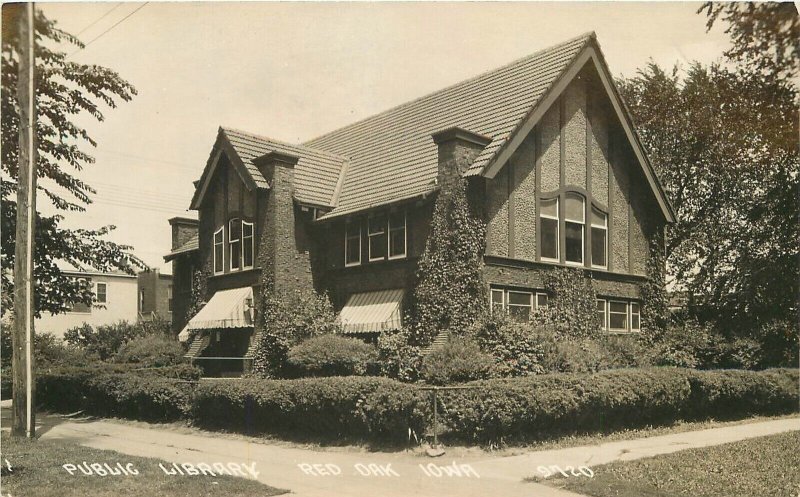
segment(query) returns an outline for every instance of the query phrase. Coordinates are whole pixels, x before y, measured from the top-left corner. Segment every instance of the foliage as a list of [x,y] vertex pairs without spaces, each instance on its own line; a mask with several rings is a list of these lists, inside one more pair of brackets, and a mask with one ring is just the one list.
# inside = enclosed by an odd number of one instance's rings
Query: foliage
[[733,419],[753,415],[770,415],[797,412],[798,370],[769,370],[760,372],[723,370],[715,371],[699,371],[669,368],[607,370],[594,374],[558,374],[499,380],[487,380],[471,383],[477,388],[450,392],[442,401],[441,419],[449,431],[448,437],[477,442],[521,441],[554,437],[563,434],[601,431],[671,423],[680,420],[719,418]]
[[159,333],[139,337],[122,345],[114,358],[116,362],[137,364],[143,367],[158,367],[174,365],[181,363],[185,352],[182,345],[173,338],[165,334]]
[[663,236],[657,236],[655,240],[651,240],[649,247],[649,255],[646,263],[645,272],[648,276],[647,280],[640,285],[641,299],[641,332],[648,338],[656,337],[663,333],[667,328],[670,314],[668,297],[666,289],[666,263],[663,244]]
[[102,360],[107,360],[116,354],[124,344],[146,335],[143,327],[137,324],[128,322],[123,320],[109,325],[100,325],[96,329],[87,323],[67,330],[64,335],[64,340],[69,344],[81,348],[90,354],[96,355]]
[[596,300],[596,295],[590,275],[581,269],[575,268],[554,268],[546,273],[544,279],[544,287],[549,297],[547,306],[538,310],[534,320],[553,329],[555,333],[561,337],[570,338],[583,338],[595,336],[599,333],[600,327],[597,321]]
[[190,302],[186,314],[186,320],[187,322],[199,312],[206,300],[209,271],[205,268],[201,268],[195,270],[192,274],[192,284]]
[[381,440],[408,442],[409,429],[421,434],[425,424],[426,398],[414,388],[385,378],[342,377],[289,380],[224,380],[198,385],[194,398],[193,420],[198,426],[239,430],[249,433],[265,433],[275,435],[340,441],[344,439]]
[[290,348],[311,337],[341,332],[328,295],[320,295],[312,290],[305,291],[296,290],[287,292],[263,291],[262,296],[261,309],[258,326],[262,332],[254,360],[254,373],[266,377],[279,377],[283,375]]
[[800,36],[800,24],[797,7],[790,2],[735,2],[726,3],[706,2],[697,12],[707,14],[707,29],[710,30],[721,18],[728,26],[725,32],[730,33],[733,47],[724,53],[727,58],[740,64],[750,73],[763,75],[767,80],[781,79],[789,80],[797,76],[800,65],[800,45],[796,44]]
[[555,340],[552,332],[548,333],[529,323],[521,323],[509,318],[506,313],[496,312],[480,322],[471,330],[470,335],[475,337],[482,350],[492,356],[494,360],[494,364],[491,369],[491,377],[510,377],[540,374],[545,373],[544,358],[555,349]]
[[476,342],[468,338],[452,337],[445,344],[433,350],[423,359],[422,370],[422,375],[426,382],[435,385],[445,385],[487,378],[490,370],[494,364],[492,357],[482,351]]
[[375,347],[360,340],[332,334],[327,334],[310,338],[293,347],[289,350],[287,360],[289,368],[298,376],[337,376],[364,375],[367,371],[367,365],[377,358],[377,351]]
[[799,61],[797,43],[785,33],[797,33],[797,18],[791,4],[707,4],[702,8],[709,16],[709,26],[722,19],[729,23],[734,47],[728,54],[730,66],[692,64],[682,73],[677,66],[669,71],[651,63],[632,78],[618,82],[654,166],[670,195],[678,219],[669,231],[666,243],[668,270],[677,290],[686,290],[700,302],[703,313],[697,317],[710,321],[724,336],[750,335],[768,327],[772,321],[797,321],[800,263],[797,241],[800,237],[800,155],[798,145],[798,89],[789,74],[796,74]]
[[422,355],[419,347],[409,343],[410,332],[404,329],[402,330],[382,332],[379,336],[377,345],[378,349],[380,370],[381,375],[404,382],[414,382],[419,379],[422,362]]
[[[67,344],[50,333],[43,333],[37,332],[35,335],[33,352],[37,368],[41,367],[81,365],[97,359],[93,355],[79,348]],[[0,342],[1,346],[0,355],[3,365],[10,365],[12,358],[12,326],[3,322],[0,326]]]
[[411,340],[414,345],[428,345],[441,330],[460,332],[487,313],[486,289],[481,277],[482,259],[485,248],[485,224],[470,211],[467,199],[465,181],[458,177],[441,190],[436,200],[425,249],[419,261],[417,272],[417,284],[413,293],[411,318],[413,322]]
[[[81,148],[80,144],[96,146],[95,142],[77,122],[87,114],[99,121],[104,121],[103,106],[114,109],[119,101],[130,101],[136,93],[135,88],[110,69],[67,60],[66,53],[49,48],[61,44],[84,47],[77,38],[59,29],[56,24],[37,10],[35,18],[36,51],[37,119],[36,134],[37,144],[38,192],[43,193],[57,211],[80,212],[91,202],[92,188],[76,176],[77,172],[94,163],[94,158]],[[103,272],[120,270],[132,273],[134,266],[145,267],[141,261],[129,253],[130,247],[113,243],[104,238],[115,226],[107,226],[92,230],[61,227],[63,215],[45,215],[37,211],[33,271],[36,316],[42,312],[63,313],[76,303],[91,305],[93,298],[91,287],[84,282],[65,275],[57,265],[57,261],[65,261],[77,267],[91,267]],[[13,268],[15,255],[16,199],[20,118],[16,92],[19,54],[18,16],[24,7],[20,4],[3,9],[2,47],[2,167],[3,179],[0,191],[2,235],[0,245],[3,268]],[[11,271],[2,271],[2,312],[12,308],[14,290]]]
[[762,366],[773,367],[792,367],[797,366],[800,362],[800,337],[798,334],[798,325],[796,321],[782,321],[776,320],[764,325],[758,334],[761,347],[762,357]]

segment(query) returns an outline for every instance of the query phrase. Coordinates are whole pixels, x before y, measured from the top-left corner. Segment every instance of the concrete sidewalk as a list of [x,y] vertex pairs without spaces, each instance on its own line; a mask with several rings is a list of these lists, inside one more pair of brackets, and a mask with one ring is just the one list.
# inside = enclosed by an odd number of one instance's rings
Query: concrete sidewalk
[[335,496],[356,497],[445,496],[576,497],[576,494],[533,483],[522,482],[524,478],[537,475],[537,466],[594,466],[618,460],[628,460],[668,453],[689,448],[709,446],[788,431],[800,430],[800,418],[783,419],[588,446],[540,451],[517,456],[503,457],[481,455],[453,460],[447,456],[435,459],[403,452],[385,453],[319,451],[264,444],[202,434],[181,434],[162,428],[141,427],[101,420],[70,420],[55,416],[40,415],[42,439],[63,440],[95,448],[112,450],[129,455],[158,458],[177,463],[255,463],[259,481],[277,487],[291,490],[296,495],[307,497]]

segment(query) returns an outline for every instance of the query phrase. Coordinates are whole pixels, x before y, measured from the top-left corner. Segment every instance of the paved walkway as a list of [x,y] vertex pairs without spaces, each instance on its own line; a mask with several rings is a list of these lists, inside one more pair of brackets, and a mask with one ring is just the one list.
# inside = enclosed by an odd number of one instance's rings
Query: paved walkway
[[254,463],[258,481],[288,490],[301,497],[341,496],[347,497],[402,496],[442,497],[447,496],[576,497],[576,494],[533,483],[524,483],[523,479],[537,474],[537,466],[594,466],[618,460],[631,460],[691,448],[708,446],[800,429],[800,418],[784,419],[589,446],[541,451],[510,457],[480,455],[453,460],[446,455],[435,459],[404,452],[386,453],[319,451],[270,445],[208,435],[175,433],[167,429],[142,427],[100,420],[71,420],[56,416],[39,415],[41,439],[64,440],[99,449],[107,449],[130,455],[158,458],[177,463]]

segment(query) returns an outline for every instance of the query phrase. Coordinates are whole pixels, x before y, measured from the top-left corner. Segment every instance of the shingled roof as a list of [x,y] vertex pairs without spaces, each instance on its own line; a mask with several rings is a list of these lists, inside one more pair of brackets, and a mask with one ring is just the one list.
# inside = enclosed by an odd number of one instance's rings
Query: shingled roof
[[471,170],[480,172],[542,96],[554,83],[580,51],[595,36],[590,32],[506,65],[306,142],[307,146],[348,156],[350,164],[337,206],[326,218],[387,203],[433,190],[437,175],[438,153],[431,134],[455,126],[492,138],[491,142],[476,159]]
[[295,185],[294,196],[297,201],[304,204],[322,207],[333,207],[336,203],[336,197],[341,177],[346,167],[347,159],[339,155],[300,145],[290,144],[227,127],[220,127],[217,140],[192,201],[192,208],[198,208],[205,190],[205,186],[211,179],[214,162],[219,152],[224,150],[239,172],[248,188],[269,188],[269,184],[253,161],[269,152],[278,152],[300,158],[295,166]]

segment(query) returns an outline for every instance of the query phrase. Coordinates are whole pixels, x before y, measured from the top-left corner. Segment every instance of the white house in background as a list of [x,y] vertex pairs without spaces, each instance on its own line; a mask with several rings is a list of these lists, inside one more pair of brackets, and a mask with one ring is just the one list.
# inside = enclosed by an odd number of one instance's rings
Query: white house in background
[[96,304],[92,306],[77,304],[69,312],[56,315],[45,313],[35,321],[35,329],[37,333],[49,332],[58,337],[62,337],[68,329],[87,323],[93,326],[106,325],[122,320],[136,323],[138,316],[138,307],[137,276],[121,273],[105,273],[86,271],[65,271],[64,274],[77,278],[84,278],[90,281],[96,297]]

